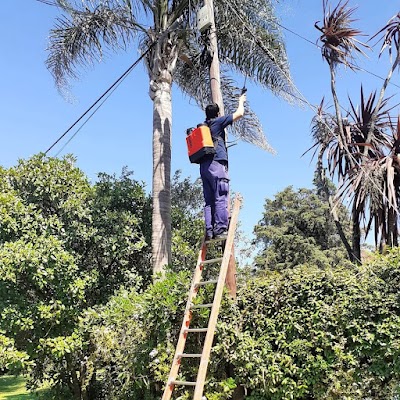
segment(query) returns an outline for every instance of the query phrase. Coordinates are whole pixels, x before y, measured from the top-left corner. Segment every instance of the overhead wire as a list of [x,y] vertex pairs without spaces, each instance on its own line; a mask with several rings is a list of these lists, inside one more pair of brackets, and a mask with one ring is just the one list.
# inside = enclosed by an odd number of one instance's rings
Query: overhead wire
[[[45,151],[45,155],[76,126],[103,98],[105,98],[89,117],[84,122],[80,127],[62,148],[63,150],[83,127],[105,102],[113,92],[126,77],[147,54],[155,43],[154,41],[145,52],[110,86],[86,111]],[[315,111],[317,107],[309,103],[302,93],[298,90],[288,75],[280,67],[278,63],[276,63],[289,81],[300,95],[298,96],[291,92],[281,89],[286,93],[302,103],[304,103],[310,107]],[[276,21],[274,21],[275,24],[285,30],[320,49],[322,47],[296,32],[288,28]],[[386,79],[372,72],[354,65],[351,66],[382,80]],[[243,27],[256,38],[256,36],[242,19]],[[256,40],[252,44],[256,43],[263,51],[267,50]],[[400,86],[392,82],[388,83],[399,88]],[[229,2],[226,3],[232,10],[233,8]],[[268,51],[267,56],[274,58]],[[57,154],[58,155],[60,153],[61,149]]]
[[[155,44],[157,42],[153,42],[143,54],[118,78],[94,103],[69,127],[45,152],[45,155],[80,122],[104,97],[104,99],[88,118],[84,122],[57,154],[58,155],[92,117],[133,69],[147,54]],[[291,92],[283,90],[284,92],[305,104],[314,112],[318,111],[318,107],[310,103],[294,84],[290,76],[284,71],[275,58],[258,40],[253,40],[275,63],[284,75],[292,85],[293,88],[298,92],[299,96],[298,96]],[[322,49],[319,45],[290,29],[275,21],[277,25],[302,39],[316,47]],[[239,14],[239,17],[242,21],[244,28],[252,35],[254,39],[257,39],[256,35]],[[366,72],[380,79],[385,80],[382,77],[369,71],[356,67],[361,71]],[[331,128],[324,120],[323,122],[332,133],[335,134]],[[233,10],[232,5],[228,2],[226,2],[227,6]],[[352,159],[355,157],[349,152],[348,156]],[[400,88],[399,86],[391,82],[389,83]]]
[[123,79],[121,79],[117,85],[113,88],[103,100],[94,110],[83,123],[68,140],[55,155],[55,157],[59,157],[58,156],[65,148],[75,137],[84,126],[92,117],[98,110],[107,100],[114,92],[123,81],[128,75],[129,74],[125,75]]
[[[45,151],[45,155],[68,134],[103,98],[105,98],[89,117],[84,122],[57,154],[57,155],[64,149],[104,103],[119,85],[129,74],[135,67],[147,54],[155,43],[153,42],[145,52],[110,86],[86,111]],[[303,103],[312,108],[314,112],[317,107],[310,104],[296,87],[289,76],[280,68],[282,71],[292,84],[295,89],[301,96],[298,96],[291,92],[281,89],[286,93],[302,103]],[[275,24],[294,35],[320,49],[322,48],[318,44],[313,42],[300,34],[288,28],[276,21],[274,21]],[[382,80],[386,80],[383,77],[354,65],[351,65],[361,71],[371,75]],[[242,19],[243,27],[255,38],[255,34],[251,31]],[[263,51],[265,51],[264,47],[256,40],[254,40],[252,44],[256,43]],[[399,88],[400,86],[390,81],[389,83]],[[233,7],[228,3],[226,4],[232,9]],[[269,57],[272,55],[267,52]],[[278,63],[275,64],[279,67]]]
[[[113,84],[82,114],[52,145],[45,151],[45,155],[78,123],[105,97],[106,98],[85,121],[78,131],[83,127],[86,123],[108,98],[109,97],[108,93],[112,93],[115,89],[137,65],[150,51],[158,42],[158,40],[154,40],[156,41],[151,42],[147,49],[143,53]],[[169,29],[163,32],[159,39],[166,35],[175,30],[182,21],[183,17],[181,16],[176,19],[172,24]],[[77,132],[72,136],[75,137]],[[68,141],[70,142],[72,138]]]

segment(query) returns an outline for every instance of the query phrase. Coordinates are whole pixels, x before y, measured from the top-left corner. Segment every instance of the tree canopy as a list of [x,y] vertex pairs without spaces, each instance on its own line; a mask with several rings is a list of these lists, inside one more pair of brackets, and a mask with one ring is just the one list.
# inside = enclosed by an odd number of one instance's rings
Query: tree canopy
[[346,261],[346,252],[337,230],[325,195],[316,189],[309,189],[301,188],[296,191],[290,186],[276,194],[274,200],[266,199],[264,207],[263,217],[255,227],[256,241],[260,248],[259,254],[256,260],[256,264],[260,270],[267,269],[280,270],[297,266],[306,263],[316,264],[322,267],[337,265]]

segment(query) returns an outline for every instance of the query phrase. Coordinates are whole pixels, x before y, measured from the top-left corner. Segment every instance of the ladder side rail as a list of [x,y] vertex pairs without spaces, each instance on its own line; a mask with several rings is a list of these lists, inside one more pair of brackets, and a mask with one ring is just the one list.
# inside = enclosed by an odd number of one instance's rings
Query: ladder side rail
[[165,388],[162,398],[162,400],[170,400],[174,389],[174,385],[170,383],[176,380],[179,370],[181,362],[179,355],[183,353],[185,347],[187,335],[187,330],[189,326],[192,314],[191,307],[193,300],[196,296],[198,288],[196,285],[200,280],[202,273],[203,266],[202,263],[205,259],[207,251],[207,245],[204,240],[201,249],[199,252],[197,263],[191,285],[181,328],[169,376]]
[[241,201],[241,197],[236,197],[235,201],[227,238],[220,272],[214,296],[213,305],[210,315],[207,333],[205,339],[197,377],[193,400],[201,400],[203,393],[209,359],[213,342],[215,330],[225,283],[228,267],[232,253],[236,228]]

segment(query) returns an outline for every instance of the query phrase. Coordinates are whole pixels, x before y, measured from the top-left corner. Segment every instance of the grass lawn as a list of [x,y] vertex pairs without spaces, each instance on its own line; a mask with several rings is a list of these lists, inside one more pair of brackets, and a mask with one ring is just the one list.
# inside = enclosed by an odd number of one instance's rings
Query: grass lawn
[[0,400],[33,400],[38,398],[27,391],[25,385],[25,377],[16,377],[8,375],[0,376]]

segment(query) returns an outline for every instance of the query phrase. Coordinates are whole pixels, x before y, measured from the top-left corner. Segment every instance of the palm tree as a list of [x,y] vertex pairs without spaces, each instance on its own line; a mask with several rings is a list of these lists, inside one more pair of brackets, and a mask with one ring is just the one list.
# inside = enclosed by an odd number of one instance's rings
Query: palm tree
[[[376,107],[376,93],[371,93],[366,100],[362,87],[361,94],[360,106],[356,107],[350,98],[350,110],[342,120],[343,131],[345,135],[345,141],[341,141],[336,116],[323,110],[323,102],[313,120],[312,129],[314,141],[313,148],[317,148],[318,156],[316,171],[319,177],[323,176],[323,156],[326,155],[328,162],[328,170],[331,177],[336,177],[340,185],[332,202],[334,210],[349,197],[353,215],[353,236],[351,253],[346,242],[344,242],[349,253],[349,259],[356,262],[361,260],[361,220],[368,221],[365,234],[368,234],[373,219],[377,222],[376,215],[382,215],[382,207],[386,207],[388,198],[395,199],[396,195],[392,196],[393,182],[388,184],[383,166],[389,166],[388,160],[394,160],[395,134],[389,135],[387,130],[393,130],[393,124],[389,116],[391,110],[388,106],[389,99],[384,99],[380,104],[380,108],[375,118],[375,128],[369,144],[366,143],[371,123],[371,119]],[[382,231],[382,221],[375,228]],[[366,147],[368,149],[367,156],[363,154]]]
[[[352,61],[354,52],[364,54],[361,49],[360,45],[366,46],[355,38],[362,32],[351,27],[352,20],[351,17],[355,9],[348,7],[348,0],[344,2],[340,1],[335,8],[331,10],[327,0],[323,0],[323,8],[324,18],[322,27],[318,27],[318,21],[314,26],[322,33],[320,40],[322,44],[321,48],[323,57],[329,65],[331,80],[331,91],[334,103],[336,115],[336,122],[333,130],[335,133],[339,146],[336,152],[339,178],[342,178],[349,170],[353,170],[357,163],[349,147],[348,136],[346,133],[336,89],[336,70],[339,65],[343,65],[348,67],[354,69]],[[353,247],[350,260],[359,262],[361,258],[361,250],[359,245],[361,236],[359,221],[359,210],[353,202],[352,218],[353,220]]]
[[[380,57],[387,48],[391,59],[394,51],[394,59],[382,86],[378,100],[374,111],[371,117],[371,122],[366,142],[369,143],[374,131],[375,121],[385,95],[385,92],[394,72],[398,68],[400,61],[400,12],[398,14],[392,17],[384,27],[371,38],[372,39],[382,34],[381,41],[383,41],[379,55]],[[364,148],[364,156],[366,153],[368,148]]]
[[[170,186],[172,111],[171,90],[173,81],[177,83],[183,91],[201,105],[211,97],[208,82],[208,71],[207,34],[201,34],[194,29],[197,11],[201,5],[198,0],[82,0],[37,0],[58,7],[62,14],[51,31],[47,64],[59,87],[64,86],[69,78],[78,76],[77,70],[101,59],[106,50],[126,50],[130,44],[135,44],[144,55],[150,82],[150,96],[153,102],[153,183],[152,190],[153,202],[152,237],[153,273],[162,272],[164,266],[170,262],[171,235],[170,202]],[[294,87],[290,78],[285,48],[277,26],[271,1],[259,0],[216,0],[215,13],[224,78],[222,86],[225,103],[229,106],[238,90],[229,78],[229,72],[234,71],[241,73],[280,96],[287,98],[293,93]],[[255,114],[250,111],[240,124],[233,129],[232,133],[267,150],[271,150],[265,138],[260,124]],[[259,42],[255,49],[252,44]],[[243,26],[250,27],[246,31]]]

